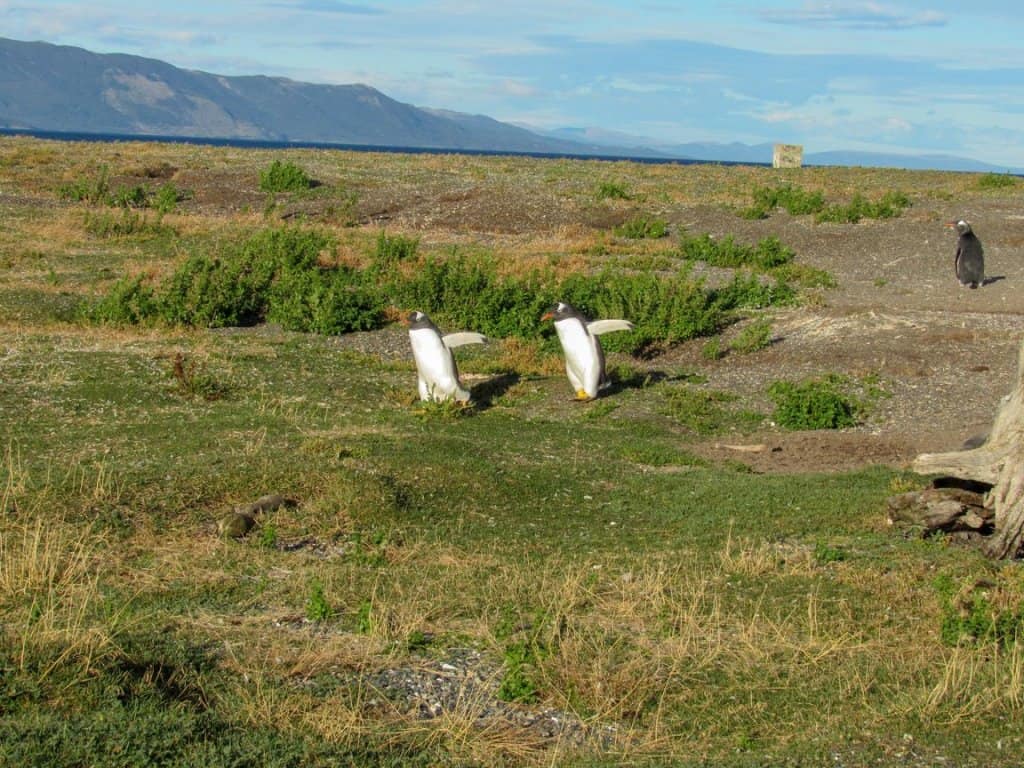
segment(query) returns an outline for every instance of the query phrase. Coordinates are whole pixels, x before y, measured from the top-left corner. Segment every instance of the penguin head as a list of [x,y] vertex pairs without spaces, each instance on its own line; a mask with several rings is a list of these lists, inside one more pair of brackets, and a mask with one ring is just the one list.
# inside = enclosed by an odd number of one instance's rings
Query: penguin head
[[961,219],[957,221],[949,223],[948,226],[957,230],[960,235],[966,234],[972,232],[971,224],[965,220]]
[[411,331],[425,328],[436,328],[428,316],[422,312],[417,310],[409,313],[406,319],[406,323]]
[[551,320],[555,322],[571,318],[582,319],[580,313],[572,306],[566,303],[558,302],[549,309],[541,318],[542,321]]

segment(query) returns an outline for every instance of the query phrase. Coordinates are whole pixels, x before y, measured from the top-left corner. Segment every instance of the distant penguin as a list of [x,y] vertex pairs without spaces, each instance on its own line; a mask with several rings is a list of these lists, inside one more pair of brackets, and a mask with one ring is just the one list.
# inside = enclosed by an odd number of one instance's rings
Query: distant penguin
[[970,223],[964,220],[948,225],[956,229],[959,234],[955,259],[955,275],[962,286],[968,286],[973,289],[984,283],[984,258],[982,244],[972,230]]
[[464,403],[470,401],[470,393],[462,387],[452,349],[459,346],[486,342],[486,337],[478,333],[465,332],[443,335],[427,315],[419,311],[413,311],[408,317],[409,335],[418,375],[418,392],[421,400],[442,402],[453,399]]
[[633,324],[623,319],[589,321],[573,307],[560,301],[542,316],[542,320],[553,320],[566,360],[566,371],[577,400],[591,400],[597,397],[599,392],[610,385],[605,369],[605,358],[598,336],[607,332],[634,329]]

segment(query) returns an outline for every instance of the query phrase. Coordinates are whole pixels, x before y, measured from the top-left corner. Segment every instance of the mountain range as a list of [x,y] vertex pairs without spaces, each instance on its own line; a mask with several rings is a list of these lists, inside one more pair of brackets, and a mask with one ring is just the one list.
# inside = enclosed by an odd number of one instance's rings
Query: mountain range
[[[267,76],[226,76],[179,68],[159,60],[124,54],[98,54],[76,47],[0,38],[0,129],[95,134],[300,142],[407,148],[618,157],[771,164],[772,144],[747,145],[738,143],[668,144],[592,128],[571,128],[542,132],[528,127],[501,122],[486,116],[412,106],[395,100],[364,84],[324,85]],[[968,159],[943,155],[919,156],[837,152],[805,154],[804,164],[859,165],[981,171],[1007,171]]]

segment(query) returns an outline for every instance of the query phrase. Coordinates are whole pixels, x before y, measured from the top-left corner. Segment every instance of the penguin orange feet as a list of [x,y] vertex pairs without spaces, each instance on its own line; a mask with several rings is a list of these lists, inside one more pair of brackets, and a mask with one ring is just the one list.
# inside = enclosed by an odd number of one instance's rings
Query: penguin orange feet
[[584,390],[581,389],[576,391],[575,399],[576,401],[583,402],[588,401],[594,399]]

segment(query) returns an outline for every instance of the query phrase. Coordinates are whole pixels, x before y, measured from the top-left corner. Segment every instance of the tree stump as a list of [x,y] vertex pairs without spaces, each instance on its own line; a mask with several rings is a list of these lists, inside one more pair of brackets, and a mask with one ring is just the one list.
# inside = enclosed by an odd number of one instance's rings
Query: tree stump
[[941,474],[967,481],[975,481],[992,486],[985,498],[985,508],[993,512],[994,532],[985,545],[986,553],[993,558],[1015,558],[1020,551],[1024,534],[1024,343],[1021,344],[1016,384],[1012,390],[1002,401],[997,411],[989,437],[982,445],[976,448],[954,452],[919,455],[913,464],[913,470],[921,474]]

